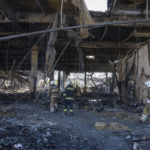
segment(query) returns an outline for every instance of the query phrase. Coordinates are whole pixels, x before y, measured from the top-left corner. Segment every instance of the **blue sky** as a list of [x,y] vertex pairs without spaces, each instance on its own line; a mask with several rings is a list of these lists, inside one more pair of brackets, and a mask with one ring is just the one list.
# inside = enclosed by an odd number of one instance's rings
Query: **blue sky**
[[106,11],[107,9],[107,0],[85,0],[86,3],[89,10],[102,11]]

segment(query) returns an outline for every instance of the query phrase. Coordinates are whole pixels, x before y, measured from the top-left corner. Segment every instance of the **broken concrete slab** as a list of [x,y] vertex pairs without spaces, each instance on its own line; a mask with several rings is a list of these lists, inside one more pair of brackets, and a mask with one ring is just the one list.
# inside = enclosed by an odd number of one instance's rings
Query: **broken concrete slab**
[[102,130],[106,129],[106,125],[107,126],[105,122],[96,122],[95,124],[95,128],[99,130]]
[[130,131],[132,130],[128,127],[117,122],[112,122],[108,123],[104,122],[96,122],[95,124],[95,128],[98,130],[103,130],[118,131]]
[[109,130],[116,131],[130,131],[132,130],[128,127],[122,124],[115,122],[111,122],[108,128]]

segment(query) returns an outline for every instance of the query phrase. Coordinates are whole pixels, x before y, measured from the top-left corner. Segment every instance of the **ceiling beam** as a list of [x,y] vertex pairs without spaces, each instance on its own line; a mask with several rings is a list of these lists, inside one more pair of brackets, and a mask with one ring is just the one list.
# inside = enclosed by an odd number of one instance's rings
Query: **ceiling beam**
[[86,41],[88,42],[81,42],[80,45],[81,48],[115,48],[113,49],[120,48],[124,48],[129,49],[134,47],[137,43],[133,42],[124,42],[126,43],[122,42],[99,42],[91,41],[93,42]]
[[[124,15],[131,16],[135,15],[133,16],[146,15],[147,14],[147,12],[145,9],[144,11],[138,10],[118,10],[118,9],[114,11],[113,10],[112,15],[123,16]],[[150,10],[148,13],[148,14],[150,14]]]
[[150,36],[150,32],[134,32],[130,35],[136,37],[140,37],[149,38]]
[[[85,64],[83,71],[94,72],[112,72],[113,70],[113,65],[107,64]],[[66,69],[71,71],[69,72],[79,72],[79,64],[76,65],[72,64],[73,65],[65,64],[64,66],[59,64],[55,67],[63,70],[65,70]]]

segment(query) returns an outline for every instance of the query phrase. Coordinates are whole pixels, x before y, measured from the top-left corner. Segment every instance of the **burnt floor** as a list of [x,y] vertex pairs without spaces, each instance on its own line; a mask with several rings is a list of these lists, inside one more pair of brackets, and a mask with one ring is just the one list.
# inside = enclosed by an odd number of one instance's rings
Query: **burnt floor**
[[[26,150],[132,150],[134,145],[133,140],[136,138],[141,138],[144,136],[150,136],[150,128],[149,121],[145,124],[141,124],[138,120],[140,113],[134,112],[135,108],[131,109],[131,111],[123,109],[121,106],[117,105],[113,108],[105,106],[105,108],[101,112],[89,111],[82,109],[79,110],[77,106],[75,108],[75,116],[63,116],[63,111],[61,106],[57,113],[50,113],[48,107],[48,103],[39,104],[35,104],[31,102],[27,101],[15,103],[14,101],[7,102],[7,104],[5,100],[0,101],[0,149],[3,150],[21,149]],[[95,122],[103,122],[107,123],[116,122],[125,126],[130,129],[129,131],[122,129],[117,130],[112,128],[111,130],[107,128],[102,130],[97,130],[95,127]],[[142,150],[149,150],[150,145],[150,141],[143,141],[136,143]]]

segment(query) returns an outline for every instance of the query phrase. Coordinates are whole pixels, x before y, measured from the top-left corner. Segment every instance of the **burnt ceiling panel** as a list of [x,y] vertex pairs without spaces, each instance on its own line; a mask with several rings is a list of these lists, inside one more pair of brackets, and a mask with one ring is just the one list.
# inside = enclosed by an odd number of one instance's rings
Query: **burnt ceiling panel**
[[92,40],[100,40],[102,37],[103,35],[103,40],[106,41],[121,41],[125,39],[133,30],[135,28],[131,27],[109,27],[111,26],[107,27],[107,29],[105,28],[99,28],[91,29],[90,32],[95,38]]
[[[146,9],[146,0],[120,0],[116,2],[115,9],[130,10],[136,10],[137,9],[142,10]],[[150,7],[150,3],[149,1],[149,5]]]

